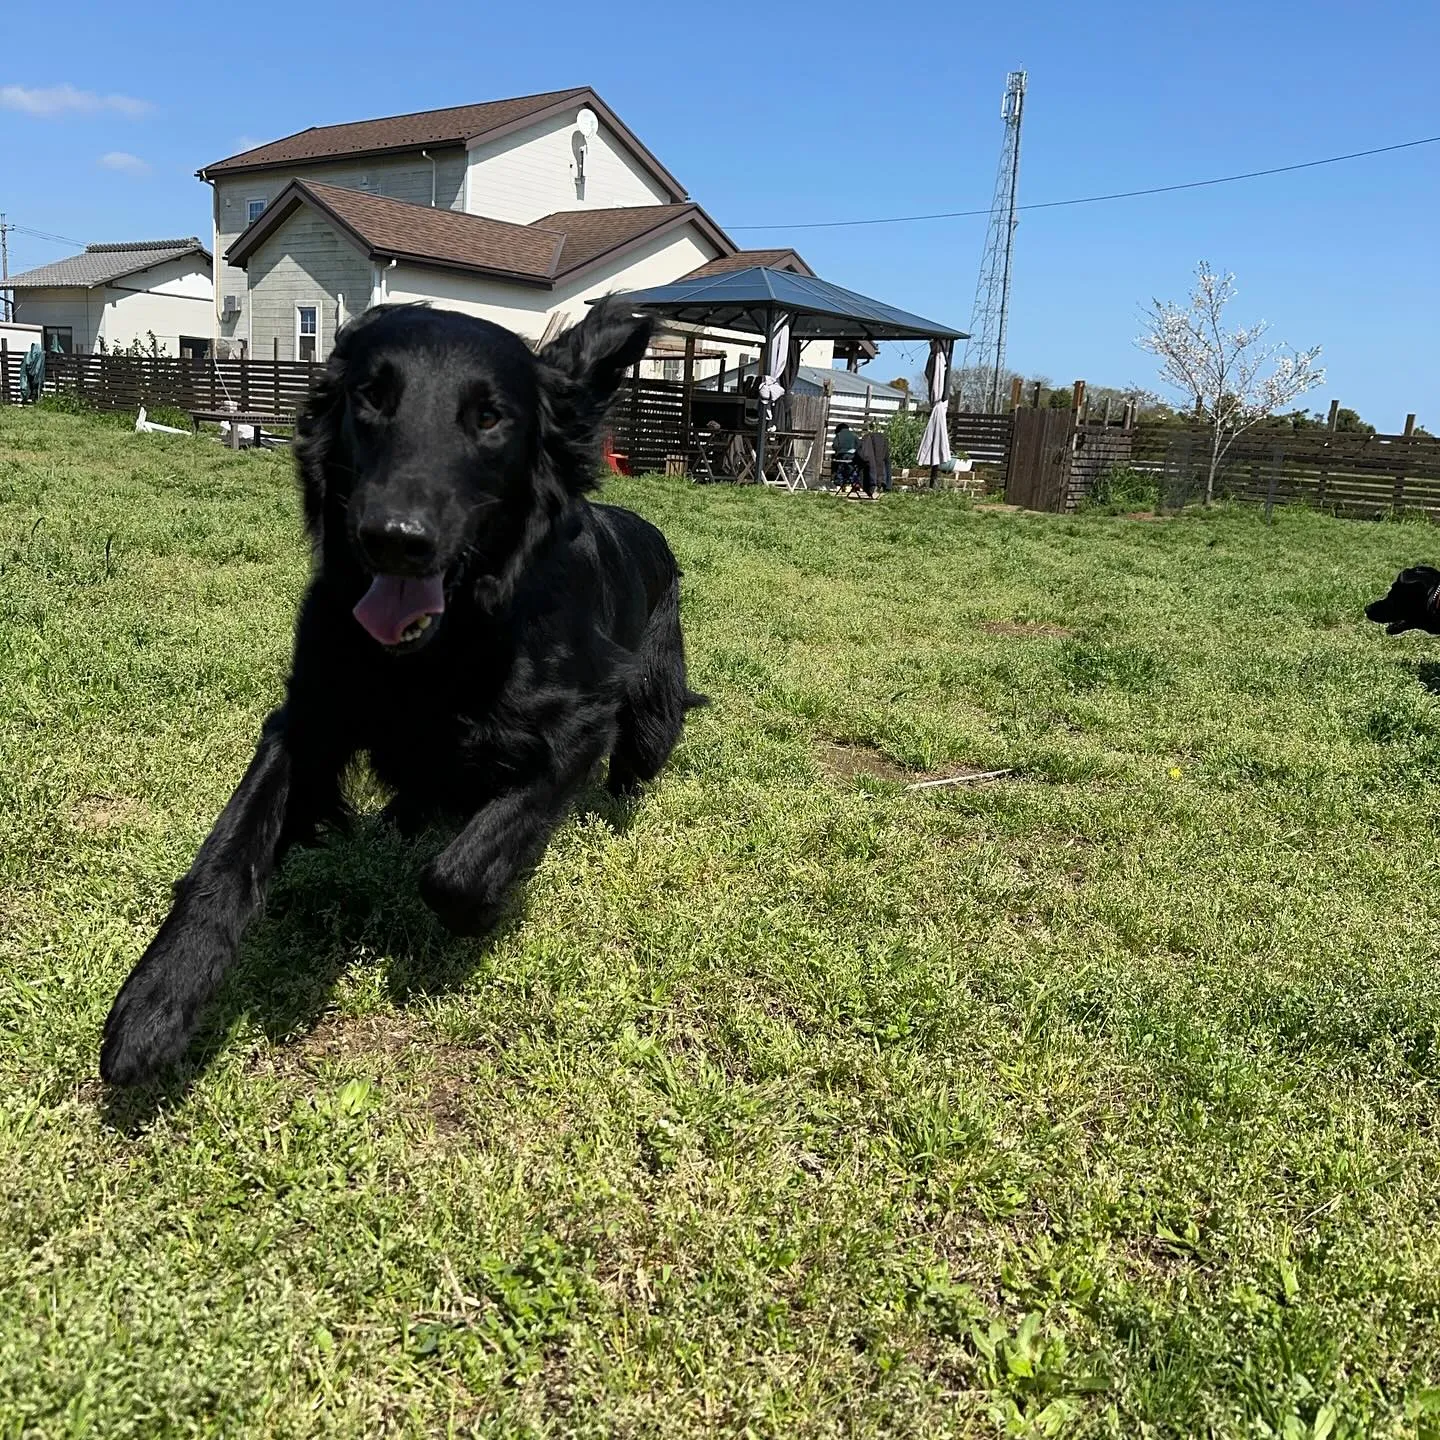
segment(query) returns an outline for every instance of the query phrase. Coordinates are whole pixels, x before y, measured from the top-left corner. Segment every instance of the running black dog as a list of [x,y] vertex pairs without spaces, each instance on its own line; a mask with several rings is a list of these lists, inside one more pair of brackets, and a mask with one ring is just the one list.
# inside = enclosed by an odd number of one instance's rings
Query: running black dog
[[1401,570],[1386,596],[1369,604],[1365,612],[1369,620],[1386,625],[1387,633],[1393,635],[1412,629],[1419,629],[1431,634],[1440,634],[1440,570],[1427,566],[1417,566]]
[[644,353],[652,325],[611,300],[536,355],[504,328],[455,313],[413,306],[379,307],[346,326],[298,428],[297,457],[314,557],[313,578],[300,610],[285,704],[267,719],[251,766],[176,890],[171,912],[118,995],[105,1025],[100,1067],[106,1081],[134,1084],[182,1055],[285,851],[346,814],[340,776],[359,751],[395,795],[387,813],[405,830],[447,814],[469,819],[422,875],[422,896],[450,930],[483,933],[510,885],[535,861],[599,761],[607,757],[610,791],[625,794],[657,774],[677,741],[687,709],[705,701],[688,689],[679,614],[679,570],[663,535],[637,515],[583,498],[596,483],[601,422],[623,375]]

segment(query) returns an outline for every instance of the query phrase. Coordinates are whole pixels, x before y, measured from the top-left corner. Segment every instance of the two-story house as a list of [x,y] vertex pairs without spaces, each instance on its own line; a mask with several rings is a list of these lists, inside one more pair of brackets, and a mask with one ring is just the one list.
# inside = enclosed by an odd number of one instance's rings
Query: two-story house
[[[311,129],[214,163],[197,173],[212,186],[215,253],[215,336],[218,351],[243,349],[255,358],[322,359],[344,319],[379,303],[421,299],[489,318],[535,341],[582,317],[587,301],[603,294],[668,283],[708,266],[767,262],[747,258],[593,90],[577,89]],[[806,363],[829,365],[832,346],[807,346]]]

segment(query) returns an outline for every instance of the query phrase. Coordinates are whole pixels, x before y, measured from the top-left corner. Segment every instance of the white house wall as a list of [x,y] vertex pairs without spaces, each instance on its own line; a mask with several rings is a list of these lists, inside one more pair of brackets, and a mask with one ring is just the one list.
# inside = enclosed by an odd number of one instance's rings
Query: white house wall
[[422,300],[491,320],[533,340],[544,332],[552,310],[562,312],[570,323],[578,322],[588,310],[587,301],[612,293],[667,283],[715,257],[715,248],[690,225],[651,239],[649,243],[554,290],[524,287],[481,277],[404,264],[386,273],[386,298],[394,302]]
[[151,332],[171,356],[178,355],[180,337],[206,338],[210,337],[213,290],[209,264],[194,254],[119,279],[103,291],[104,312],[100,332],[110,348],[125,348],[136,340],[146,343]]
[[105,313],[104,295],[102,291],[65,287],[54,287],[39,291],[15,291],[15,319],[21,323],[71,328],[74,350],[90,353],[96,349]]
[[588,145],[585,164],[586,178],[583,195],[577,191],[572,140],[577,112],[552,118],[487,143],[483,142],[470,151],[465,206],[469,213],[524,224],[556,211],[633,206],[667,203],[673,198],[646,172],[603,123]]

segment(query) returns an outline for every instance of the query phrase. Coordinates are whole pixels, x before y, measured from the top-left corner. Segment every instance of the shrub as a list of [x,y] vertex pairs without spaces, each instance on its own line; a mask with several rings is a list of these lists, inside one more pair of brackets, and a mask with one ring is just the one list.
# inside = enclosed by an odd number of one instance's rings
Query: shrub
[[916,466],[919,446],[928,416],[915,411],[903,411],[891,416],[885,427],[890,446],[892,467],[896,470]]
[[1113,465],[1098,477],[1087,499],[1087,506],[1122,511],[1153,509],[1158,505],[1159,497],[1158,479],[1154,476],[1124,465]]

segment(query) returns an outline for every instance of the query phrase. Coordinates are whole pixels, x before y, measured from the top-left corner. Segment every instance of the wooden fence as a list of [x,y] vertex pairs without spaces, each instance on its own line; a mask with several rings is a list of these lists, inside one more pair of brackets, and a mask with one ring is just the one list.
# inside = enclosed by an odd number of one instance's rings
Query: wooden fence
[[[1252,503],[1298,505],[1369,517],[1414,512],[1440,518],[1440,439],[1410,434],[1364,436],[1324,430],[1292,431],[1259,427],[1238,438],[1227,454],[1216,477],[1215,497]],[[1136,431],[1133,464],[1158,475],[1161,505],[1172,509],[1203,498],[1210,446],[1209,432],[1202,427],[1141,426]]]
[[[292,414],[303,404],[322,366],[314,362],[242,359],[232,360],[190,359],[109,354],[48,354],[45,359],[45,394],[72,394],[93,409],[113,411],[137,410],[141,406],[169,405],[182,409],[223,409],[232,403],[240,409]],[[0,348],[0,403],[19,400],[20,353]]]

